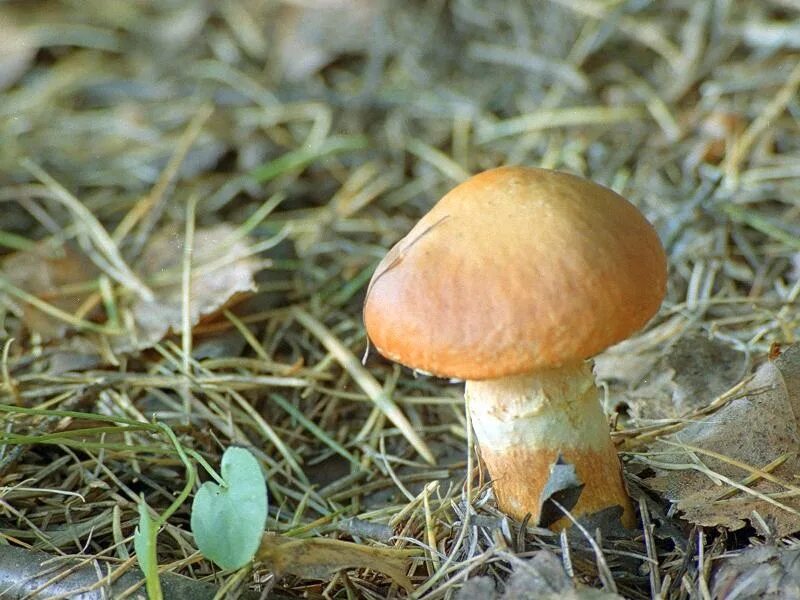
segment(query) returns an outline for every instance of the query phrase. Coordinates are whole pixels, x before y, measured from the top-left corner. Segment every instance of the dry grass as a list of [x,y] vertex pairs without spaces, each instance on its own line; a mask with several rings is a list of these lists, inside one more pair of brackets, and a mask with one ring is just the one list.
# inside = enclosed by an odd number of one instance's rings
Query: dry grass
[[[293,26],[291,10],[271,2],[157,3],[16,1],[0,5],[0,39],[13,28],[36,53],[17,43],[13,56],[27,65],[21,78],[0,92],[0,252],[38,248],[53,262],[64,245],[80,249],[91,267],[39,297],[0,278],[3,444],[0,448],[0,543],[95,559],[114,573],[129,570],[139,495],[157,512],[169,505],[184,476],[181,462],[152,419],[169,424],[182,444],[216,465],[225,446],[244,445],[255,452],[268,474],[271,530],[302,536],[329,536],[423,551],[410,573],[419,598],[451,597],[468,577],[484,573],[503,581],[511,568],[507,557],[546,547],[562,556],[576,580],[635,598],[705,598],[713,559],[748,544],[747,536],[689,527],[654,497],[641,501],[643,530],[625,539],[600,539],[597,553],[580,535],[569,538],[507,521],[497,512],[478,470],[457,384],[417,377],[373,354],[361,365],[366,340],[359,315],[364,289],[379,258],[441,194],[471,173],[500,164],[521,163],[575,171],[624,193],[655,224],[670,255],[669,297],[649,329],[627,345],[627,352],[657,356],[684,335],[700,332],[759,361],[773,342],[796,342],[800,333],[800,55],[796,0],[627,2],[583,0],[480,2],[471,1],[392,3],[350,0],[344,15],[328,15],[310,29],[321,42],[331,61],[317,69],[288,59],[284,32]],[[187,320],[152,348],[133,351],[114,342],[131,329],[131,307],[160,284],[141,276],[143,257],[156,232],[169,223],[183,236],[221,222],[236,227],[257,259],[259,293],[194,327]],[[374,571],[348,571],[322,582],[286,577],[276,586],[291,597],[382,598],[405,593]],[[188,531],[188,506],[181,508],[159,536],[159,563],[167,570],[224,587],[226,577],[197,555]],[[631,453],[680,424],[637,420],[635,413],[617,435]],[[66,326],[59,335],[42,335],[31,328],[31,308]],[[170,281],[179,286],[192,256],[188,251]],[[269,579],[258,570],[227,594]],[[343,40],[325,33],[325,22],[351,34]]]

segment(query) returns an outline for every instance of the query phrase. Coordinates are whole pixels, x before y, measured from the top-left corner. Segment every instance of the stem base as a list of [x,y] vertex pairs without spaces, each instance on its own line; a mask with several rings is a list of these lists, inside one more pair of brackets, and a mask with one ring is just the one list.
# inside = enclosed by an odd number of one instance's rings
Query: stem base
[[[576,517],[592,514],[617,504],[623,508],[622,522],[627,528],[634,525],[634,513],[625,486],[617,453],[611,440],[605,415],[599,402],[590,363],[582,362],[536,373],[493,380],[467,382],[465,393],[482,459],[492,479],[498,505],[503,512],[519,520],[532,513],[532,522],[538,522],[542,503],[542,492],[550,477],[550,468],[560,455],[565,461],[574,465],[578,477],[584,485],[577,504],[569,511]],[[550,527],[560,529],[571,524],[565,516]]]

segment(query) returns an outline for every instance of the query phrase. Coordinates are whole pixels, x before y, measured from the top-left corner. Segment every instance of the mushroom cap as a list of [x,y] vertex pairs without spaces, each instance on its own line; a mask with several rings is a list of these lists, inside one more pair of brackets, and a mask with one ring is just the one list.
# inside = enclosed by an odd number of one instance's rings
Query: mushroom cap
[[380,262],[370,282],[364,308],[364,322],[370,339],[381,354],[401,364],[440,376],[472,380],[500,378],[555,367],[589,358],[644,326],[661,305],[666,285],[666,256],[654,228],[632,204],[609,189],[571,174],[537,168],[501,167],[478,174],[447,193]]

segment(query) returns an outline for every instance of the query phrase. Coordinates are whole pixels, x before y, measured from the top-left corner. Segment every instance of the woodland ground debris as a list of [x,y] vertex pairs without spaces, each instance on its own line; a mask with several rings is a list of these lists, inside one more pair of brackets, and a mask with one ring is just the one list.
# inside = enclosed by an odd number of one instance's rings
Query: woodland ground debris
[[[762,512],[734,511],[736,525],[693,520],[650,483],[667,440],[684,440],[682,467],[714,484],[714,509],[735,502],[791,505],[794,492],[779,466],[797,459],[797,447],[783,446],[767,464],[742,463],[727,474],[682,435],[753,395],[751,375],[799,337],[800,58],[795,35],[800,9],[794,0],[741,3],[710,0],[639,3],[580,0],[474,2],[349,0],[313,4],[267,2],[165,3],[39,0],[0,5],[0,45],[15,39],[0,61],[0,407],[0,543],[36,552],[79,557],[100,574],[134,573],[132,538],[140,495],[156,513],[170,505],[185,476],[174,447],[152,420],[170,425],[180,443],[216,465],[226,446],[246,446],[258,457],[268,478],[270,510],[266,528],[282,536],[349,540],[376,549],[414,550],[407,575],[419,598],[452,598],[471,577],[490,584],[500,597],[543,550],[557,558],[568,588],[633,598],[707,598],[755,584],[772,568],[787,592],[797,585],[787,574],[796,542]],[[471,174],[502,164],[523,164],[571,171],[620,191],[653,222],[669,255],[668,300],[646,330],[598,358],[599,380],[641,520],[636,534],[614,538],[574,528],[564,535],[510,521],[497,511],[472,449],[459,385],[405,373],[366,350],[360,310],[366,285],[379,259],[443,193]],[[210,584],[230,595],[269,588],[287,597],[383,598],[407,595],[388,575],[362,568],[289,574],[277,581],[263,566],[244,577],[220,572],[194,552],[187,503],[171,517],[157,539],[161,569]],[[210,231],[227,231],[248,272],[201,302],[197,296]],[[711,387],[681,381],[683,340],[699,337],[718,350],[704,351]],[[135,308],[168,292],[179,319],[164,317],[165,335],[142,336]],[[148,255],[171,230],[169,266],[155,273]],[[740,428],[755,427],[762,417],[750,414]],[[122,348],[118,339],[149,340]],[[346,45],[329,31],[347,31]]]

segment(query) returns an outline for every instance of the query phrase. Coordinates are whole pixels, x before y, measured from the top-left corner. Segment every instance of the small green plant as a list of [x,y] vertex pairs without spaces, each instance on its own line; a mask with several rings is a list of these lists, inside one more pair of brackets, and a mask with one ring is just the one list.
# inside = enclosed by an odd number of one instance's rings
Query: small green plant
[[300,539],[285,535],[265,532],[268,505],[266,483],[258,462],[250,452],[242,448],[231,447],[224,452],[221,463],[221,478],[206,467],[218,482],[205,482],[196,493],[192,506],[191,527],[198,548],[202,554],[223,569],[232,570],[243,568],[255,559],[271,570],[277,579],[284,574],[293,574],[301,577],[324,578],[340,570],[350,568],[368,568],[388,574],[407,590],[412,590],[411,582],[406,575],[408,558],[417,555],[417,550],[390,548],[375,548],[356,543],[332,539]]
[[170,439],[187,471],[187,482],[182,491],[165,512],[153,520],[149,513],[150,509],[145,500],[141,498],[138,505],[140,520],[134,534],[134,546],[138,563],[145,576],[145,581],[148,597],[152,600],[162,600],[163,596],[158,575],[158,566],[156,550],[156,541],[158,530],[165,524],[168,519],[187,499],[196,481],[196,470],[174,433],[168,426],[157,422],[156,426]]
[[249,563],[254,557],[258,549],[265,529],[268,505],[266,483],[259,464],[255,457],[244,448],[230,447],[224,452],[221,463],[221,473],[222,479],[221,483],[205,482],[195,494],[191,515],[191,528],[198,548],[203,555],[224,569],[238,569]]
[[196,452],[183,448],[169,427],[157,422],[157,427],[170,439],[187,471],[187,483],[177,498],[164,513],[153,518],[143,497],[139,502],[139,523],[134,534],[134,545],[139,565],[144,574],[148,596],[153,600],[161,600],[163,596],[159,580],[156,544],[158,531],[172,514],[186,501],[196,481],[196,469],[190,457],[197,461],[217,482],[205,482],[197,491],[192,505],[191,528],[200,553],[224,569],[239,569],[252,561],[258,549],[265,529],[268,505],[266,483],[257,459],[247,450],[237,447],[228,448],[223,455],[221,463],[221,476]]

